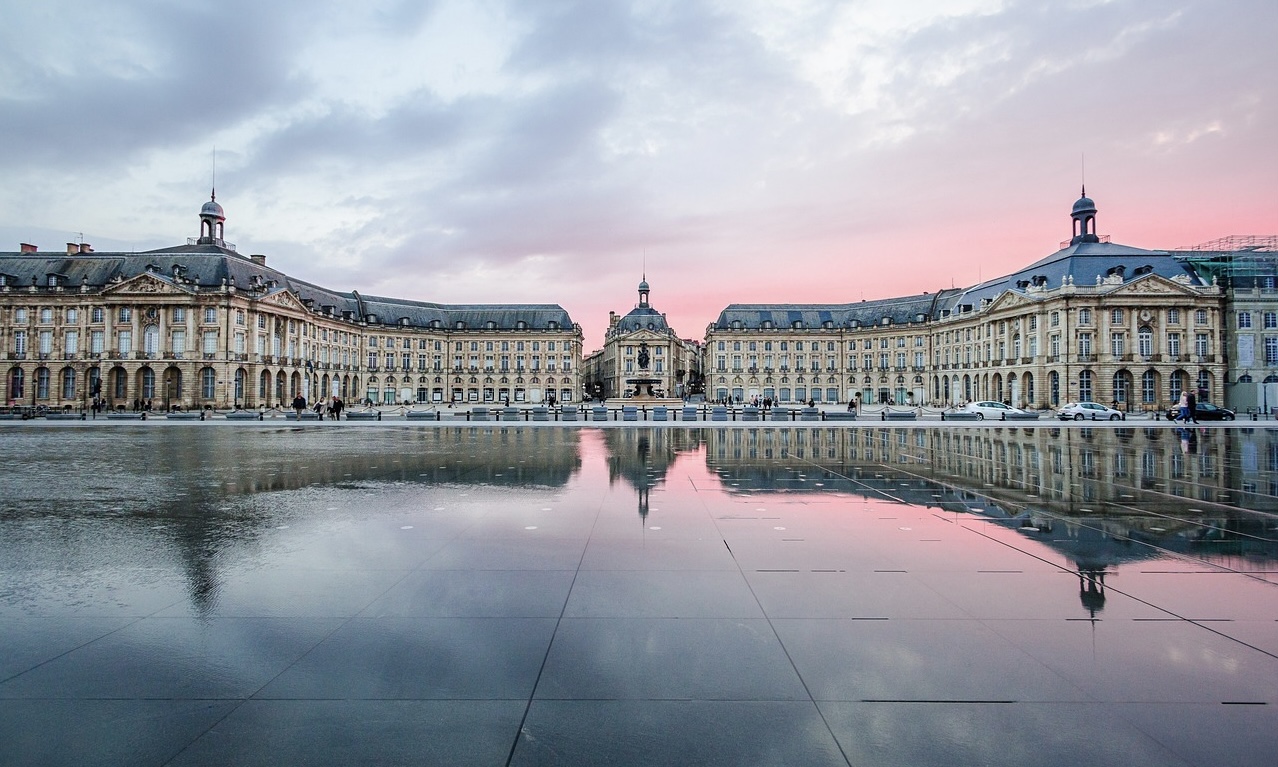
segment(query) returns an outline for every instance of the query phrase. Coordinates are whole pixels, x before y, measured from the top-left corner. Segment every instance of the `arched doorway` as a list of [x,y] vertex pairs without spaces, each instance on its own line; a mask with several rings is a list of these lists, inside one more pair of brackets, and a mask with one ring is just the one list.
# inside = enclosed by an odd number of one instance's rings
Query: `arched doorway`
[[164,372],[164,404],[165,410],[172,408],[176,405],[184,404],[181,400],[181,369],[177,366],[168,366]]
[[8,393],[7,397],[10,405],[15,404],[21,401],[25,395],[25,372],[22,368],[14,366],[10,371],[8,377]]
[[1112,384],[1113,392],[1113,404],[1115,408],[1122,410],[1130,410],[1133,384],[1132,374],[1127,369],[1120,369],[1114,373]]

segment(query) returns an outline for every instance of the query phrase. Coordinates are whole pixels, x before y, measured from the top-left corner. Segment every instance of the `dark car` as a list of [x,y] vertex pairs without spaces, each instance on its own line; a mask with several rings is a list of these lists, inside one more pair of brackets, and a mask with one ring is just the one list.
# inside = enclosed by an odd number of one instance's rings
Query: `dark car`
[[[1198,403],[1195,411],[1197,420],[1202,421],[1214,420],[1219,421],[1231,421],[1235,420],[1235,412],[1231,410],[1219,407],[1210,403]],[[1179,417],[1179,407],[1174,406],[1167,411],[1167,416],[1168,420],[1174,420]]]

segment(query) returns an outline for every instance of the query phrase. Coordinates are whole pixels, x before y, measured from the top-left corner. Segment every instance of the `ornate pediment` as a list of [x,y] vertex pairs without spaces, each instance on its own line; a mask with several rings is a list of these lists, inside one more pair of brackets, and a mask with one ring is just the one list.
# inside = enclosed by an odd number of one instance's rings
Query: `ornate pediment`
[[176,284],[164,277],[151,272],[146,272],[108,287],[104,290],[104,294],[119,295],[191,295],[192,291],[186,289]]
[[1183,283],[1165,278],[1154,274],[1147,274],[1128,282],[1112,291],[1110,295],[1138,294],[1143,295],[1192,295],[1197,293],[1187,281]]
[[998,295],[985,310],[987,312],[1018,307],[1037,303],[1035,301],[1024,296],[1014,291],[1008,290]]
[[291,292],[285,289],[280,289],[262,297],[259,300],[282,307],[300,311],[306,311],[305,305]]

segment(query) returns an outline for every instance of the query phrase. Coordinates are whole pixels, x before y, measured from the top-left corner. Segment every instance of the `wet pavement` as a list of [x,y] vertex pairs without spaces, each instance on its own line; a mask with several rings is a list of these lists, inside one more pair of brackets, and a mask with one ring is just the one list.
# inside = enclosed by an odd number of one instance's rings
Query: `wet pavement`
[[690,764],[729,765],[1271,765],[1278,746],[1278,432],[1241,427],[1176,430],[1169,427],[775,427],[578,429],[503,425],[316,429],[267,424],[174,424],[85,429],[5,428],[0,450],[0,765]]

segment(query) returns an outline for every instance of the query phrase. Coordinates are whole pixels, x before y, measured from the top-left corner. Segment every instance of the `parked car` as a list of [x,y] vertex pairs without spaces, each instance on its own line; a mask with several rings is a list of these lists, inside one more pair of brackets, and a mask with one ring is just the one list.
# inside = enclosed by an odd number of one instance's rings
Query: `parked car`
[[963,408],[964,412],[975,413],[980,421],[989,418],[1003,420],[1004,415],[1009,413],[1022,414],[1026,411],[995,401],[970,402]]
[[[1197,419],[1201,421],[1206,420],[1229,421],[1235,420],[1236,415],[1234,411],[1211,404],[1201,402],[1196,405],[1195,413]],[[1168,420],[1174,420],[1179,417],[1179,406],[1173,406],[1166,413]]]
[[1120,411],[1096,402],[1079,402],[1077,403],[1068,403],[1059,409],[1058,416],[1061,420],[1125,420],[1125,414]]

